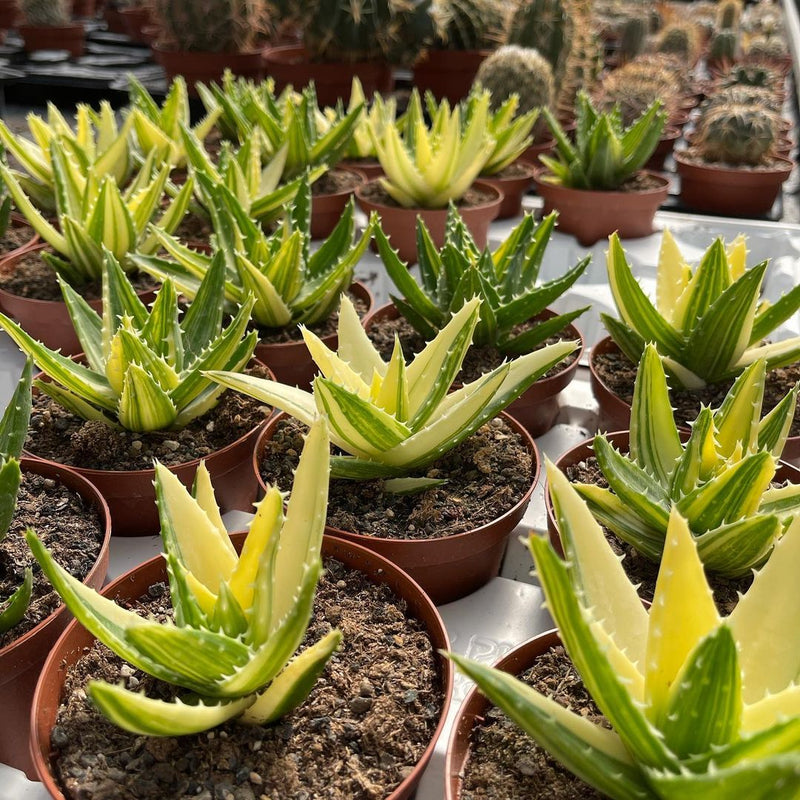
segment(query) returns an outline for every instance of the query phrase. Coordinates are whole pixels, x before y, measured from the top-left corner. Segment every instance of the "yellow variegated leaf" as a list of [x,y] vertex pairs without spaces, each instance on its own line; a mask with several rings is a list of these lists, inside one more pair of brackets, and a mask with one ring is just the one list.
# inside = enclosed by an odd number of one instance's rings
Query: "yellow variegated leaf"
[[340,359],[349,364],[361,377],[365,383],[371,383],[375,372],[381,377],[386,374],[387,366],[367,335],[352,302],[346,294],[342,294],[337,328],[338,338],[337,353]]
[[219,532],[222,543],[227,542],[231,553],[235,554],[235,549],[228,536],[226,528],[223,522],[215,496],[210,474],[203,459],[196,470],[193,488],[193,495],[198,504],[209,519],[215,526]]
[[726,250],[731,280],[734,281],[741,277],[744,273],[746,268],[747,249],[746,244],[746,236],[740,233],[736,237],[727,247]]
[[185,574],[186,582],[202,611],[209,617],[213,614],[218,598],[216,594],[212,592],[190,572],[188,570]]
[[678,298],[686,287],[691,274],[691,270],[684,260],[679,248],[669,229],[665,228],[660,247],[657,271],[656,297],[658,310],[669,322],[674,324],[674,311]]
[[793,717],[800,717],[800,685],[792,685],[777,693],[768,695],[761,700],[744,707],[741,722],[741,731],[744,735],[768,729],[783,721]]
[[388,413],[394,415],[400,422],[406,422],[408,418],[408,394],[404,360],[399,338],[396,337],[393,351],[387,372],[383,380],[379,391],[375,398],[376,404]]
[[349,391],[364,399],[369,397],[370,387],[361,376],[323,343],[321,339],[305,327],[301,326],[303,338],[314,362],[320,370],[323,375]]

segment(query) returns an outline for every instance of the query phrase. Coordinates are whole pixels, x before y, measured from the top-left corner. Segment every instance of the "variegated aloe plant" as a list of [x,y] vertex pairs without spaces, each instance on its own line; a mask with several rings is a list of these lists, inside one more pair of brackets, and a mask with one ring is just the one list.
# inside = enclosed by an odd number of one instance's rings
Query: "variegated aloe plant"
[[93,170],[99,175],[112,177],[117,185],[124,185],[130,176],[134,166],[134,152],[130,135],[133,120],[129,117],[119,127],[113,110],[107,101],[102,101],[98,112],[83,104],[77,105],[74,130],[53,104],[48,104],[46,120],[33,113],[26,116],[31,138],[15,135],[0,119],[0,142],[13,157],[24,172],[16,171],[12,173],[22,188],[38,208],[49,211],[56,210],[58,188],[51,156],[51,145],[56,139],[82,172]]
[[720,619],[698,555],[696,541],[678,510],[669,512],[668,530],[652,608],[646,610],[589,511],[560,472],[548,464],[548,476],[568,561],[562,562],[545,539],[533,535],[529,543],[549,608],[558,626],[560,637],[586,688],[612,727],[597,726],[505,673],[454,654],[449,656],[508,716],[573,773],[613,800],[789,800],[797,797],[800,786],[800,695],[796,682],[800,667],[800,632],[796,623],[800,608],[800,584],[795,573],[800,553],[800,519],[795,519],[730,616]]
[[800,513],[800,485],[771,486],[797,404],[797,386],[767,415],[760,419],[765,380],[765,361],[754,362],[739,376],[718,410],[703,407],[693,425],[689,439],[683,444],[673,419],[665,374],[655,346],[647,344],[640,364],[634,391],[628,456],[617,451],[604,434],[595,437],[593,447],[598,464],[610,488],[578,483],[575,487],[599,521],[645,557],[656,562],[661,558],[672,505],[684,517],[696,538],[699,555],[707,569],[729,576],[742,576],[763,562],[793,517]]
[[535,317],[573,285],[589,264],[592,256],[587,256],[562,276],[540,286],[535,286],[544,254],[557,218],[557,212],[550,213],[537,227],[528,213],[495,251],[480,251],[455,207],[451,204],[447,216],[444,245],[437,249],[422,218],[417,219],[418,260],[422,282],[417,284],[381,229],[376,225],[375,235],[380,255],[390,277],[403,296],[390,295],[395,306],[420,335],[427,340],[433,338],[468,297],[478,296],[482,299],[480,319],[473,336],[473,345],[493,345],[506,354],[519,354],[529,352],[549,337],[561,331],[587,309],[583,308],[544,320],[521,333],[515,333],[515,327]]
[[[282,409],[308,425],[320,413],[328,416],[333,443],[350,455],[332,457],[332,476],[358,480],[376,478],[402,478],[431,463],[465,439],[514,400],[542,374],[576,348],[576,342],[561,342],[508,362],[454,392],[447,394],[469,347],[480,313],[480,299],[470,298],[450,321],[413,361],[406,364],[397,340],[389,363],[384,362],[368,338],[350,300],[343,295],[339,318],[337,353],[332,351],[309,330],[303,329],[304,340],[322,374],[313,381],[313,393],[271,381],[221,372],[209,373],[216,381]],[[432,484],[427,478],[387,485],[390,490],[405,490]]]
[[[355,75],[352,81],[350,97],[347,111],[351,112],[360,105],[365,109],[356,126],[349,144],[342,154],[344,158],[359,160],[376,159],[374,137],[380,137],[387,126],[397,122],[397,103],[394,97],[384,98],[379,92],[375,92],[369,107],[360,80]],[[335,124],[342,115],[339,109],[326,108],[323,113],[330,124]]]
[[[132,251],[153,252],[158,245],[155,236],[146,235],[147,225],[158,215],[170,167],[157,168],[155,151],[150,154],[125,190],[120,190],[112,176],[81,168],[61,139],[56,139],[49,144],[53,169],[59,225],[53,226],[37,209],[14,174],[0,163],[0,174],[19,211],[25,216],[35,230],[59,255],[44,253],[43,258],[70,284],[77,286],[100,279],[103,271],[104,248],[108,248],[126,269],[131,269],[127,257]],[[192,192],[192,182],[188,181],[154,224],[168,232],[174,231],[185,214]]]
[[203,374],[206,369],[241,370],[250,360],[258,337],[255,332],[246,333],[253,299],[247,298],[227,328],[222,328],[222,309],[219,299],[223,290],[225,265],[221,253],[215,258],[187,312],[182,315],[173,283],[165,280],[150,311],[142,303],[113,255],[105,250],[102,316],[93,310],[79,294],[60,278],[61,290],[86,359],[86,365],[66,357],[34,340],[16,323],[0,313],[0,325],[23,351],[32,356],[49,380],[36,380],[37,387],[71,412],[87,420],[98,420],[110,426],[141,432],[183,427],[215,406],[223,390]]
[[[354,269],[369,243],[375,223],[373,218],[355,241],[354,204],[349,203],[330,237],[314,253],[310,252],[311,193],[308,181],[303,180],[288,215],[274,235],[265,234],[262,227],[253,222],[241,202],[222,184],[209,188],[214,198],[211,208],[216,248],[224,257],[226,265],[225,299],[232,308],[240,305],[250,294],[255,298],[251,317],[260,326],[273,328],[299,324],[313,325],[327,319],[338,305],[339,297],[352,283]],[[174,261],[152,256],[134,256],[133,261],[141,269],[161,279],[171,278],[180,292],[193,299],[214,258],[182,245],[174,238],[154,229],[160,244]]]
[[727,249],[721,239],[714,240],[694,270],[687,264],[669,231],[664,230],[658,263],[656,304],[650,300],[635,279],[617,234],[610,236],[607,262],[609,282],[621,319],[601,315],[608,332],[620,348],[634,363],[638,362],[646,342],[655,342],[674,383],[687,389],[693,389],[734,377],[759,358],[766,358],[768,370],[792,363],[800,359],[800,335],[769,344],[762,343],[800,308],[800,286],[795,287],[773,304],[759,299],[768,261],[746,268],[746,242],[740,234]]
[[[27,433],[31,410],[32,359],[28,359],[19,382],[0,421],[0,543],[6,536],[16,508],[18,490],[21,482],[20,458]],[[28,608],[32,592],[33,578],[31,569],[26,567],[22,583],[7,599],[0,598],[0,633],[4,633],[20,621]]]
[[314,594],[322,567],[320,551],[327,503],[329,443],[324,419],[313,423],[300,460],[285,516],[281,490],[272,486],[258,506],[239,557],[223,525],[205,465],[199,466],[192,496],[168,469],[156,464],[156,491],[175,622],[159,623],[125,609],[80,583],[59,566],[31,531],[27,537],[36,559],[72,613],[87,629],[122,658],[148,674],[188,690],[192,694],[169,703],[96,680],[90,681],[85,689],[94,703],[113,723],[138,735],[177,736],[201,732],[234,718],[246,724],[268,725],[303,702],[342,637],[337,629],[295,656],[311,617]]

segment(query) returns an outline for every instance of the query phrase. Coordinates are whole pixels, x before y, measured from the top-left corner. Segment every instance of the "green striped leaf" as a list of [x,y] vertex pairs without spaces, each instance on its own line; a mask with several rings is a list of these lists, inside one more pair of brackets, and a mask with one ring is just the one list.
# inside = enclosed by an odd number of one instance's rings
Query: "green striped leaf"
[[22,584],[12,593],[10,597],[0,604],[0,634],[10,630],[22,620],[29,606],[32,593],[33,577],[31,568],[26,568]]
[[777,328],[791,317],[800,307],[800,285],[797,285],[775,302],[767,305],[756,315],[751,332],[749,344],[756,345],[771,335]]
[[692,424],[691,434],[675,469],[670,490],[670,497],[676,500],[694,491],[700,482],[708,479],[713,476],[713,470],[719,465],[716,447],[713,412],[707,407],[702,407],[700,412]]
[[766,374],[764,361],[754,363],[738,376],[719,409],[714,414],[714,424],[718,451],[721,459],[730,458],[739,447],[744,455],[753,450],[756,444]]
[[679,298],[674,318],[678,329],[690,334],[713,304],[731,284],[728,261],[724,243],[719,236],[705,252],[697,268],[694,272],[685,290]]
[[700,535],[696,538],[699,555],[706,569],[719,574],[734,577],[745,576],[762,563],[769,553],[774,543],[782,533],[782,526],[778,517],[773,515],[759,514],[714,529]]
[[776,458],[780,458],[791,429],[792,422],[796,413],[798,392],[800,387],[796,384],[789,393],[766,415],[762,418],[758,426],[757,445],[758,449],[766,450],[772,453]]
[[4,461],[10,458],[19,458],[22,452],[25,439],[27,435],[31,409],[31,389],[33,369],[33,361],[29,357],[24,364],[20,378],[17,383],[0,420],[0,461]]
[[119,400],[118,417],[120,422],[126,429],[143,432],[168,428],[176,419],[177,409],[170,396],[149,373],[136,364],[130,364],[125,372],[123,387]]

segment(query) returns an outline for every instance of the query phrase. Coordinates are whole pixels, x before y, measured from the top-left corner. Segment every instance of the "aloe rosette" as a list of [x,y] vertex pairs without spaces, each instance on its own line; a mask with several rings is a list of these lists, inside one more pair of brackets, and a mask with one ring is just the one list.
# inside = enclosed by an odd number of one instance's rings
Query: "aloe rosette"
[[[276,328],[297,324],[313,325],[327,319],[338,305],[340,295],[352,284],[354,268],[366,250],[376,223],[372,218],[359,236],[355,237],[354,206],[350,200],[330,237],[314,252],[310,251],[311,229],[311,195],[308,181],[304,179],[287,216],[275,233],[268,235],[250,217],[245,207],[223,184],[208,188],[215,198],[210,207],[217,251],[223,254],[226,267],[224,294],[226,303],[231,309],[243,303],[248,296],[253,296],[252,319],[262,327]],[[193,300],[214,258],[181,244],[177,239],[154,229],[154,233],[170,259],[153,256],[133,256],[133,262],[141,269],[160,279],[170,278],[181,293]]]
[[395,306],[418,333],[427,340],[432,339],[468,297],[481,297],[480,318],[473,335],[473,344],[495,346],[504,354],[519,354],[528,352],[562,330],[587,309],[583,308],[543,320],[523,332],[514,332],[517,326],[534,318],[576,282],[591,261],[590,255],[559,277],[536,287],[543,258],[557,219],[557,212],[547,215],[538,226],[528,213],[495,251],[481,250],[453,204],[448,209],[443,248],[436,247],[423,220],[417,218],[418,262],[422,284],[417,283],[378,225],[374,230],[380,256],[390,277],[402,296],[390,295]]
[[406,478],[411,471],[426,466],[463,441],[525,391],[542,374],[576,348],[576,342],[561,342],[508,362],[448,395],[448,391],[469,347],[480,314],[480,300],[472,297],[414,360],[406,365],[397,340],[389,363],[384,362],[368,338],[350,300],[344,295],[340,306],[337,353],[329,349],[309,329],[302,329],[305,342],[322,375],[315,378],[312,393],[267,380],[221,372],[208,373],[218,382],[282,409],[308,425],[318,413],[328,416],[332,442],[349,455],[334,455],[331,460],[332,476],[357,480],[376,478],[404,478],[404,482],[387,484],[390,491],[432,486],[430,478]]
[[656,303],[650,300],[634,277],[618,236],[610,236],[607,263],[609,283],[621,320],[602,313],[604,324],[617,345],[631,361],[638,362],[646,342],[653,342],[663,357],[672,380],[684,388],[693,389],[734,377],[756,360],[765,358],[768,370],[790,364],[800,359],[800,335],[772,343],[763,342],[800,308],[800,286],[793,288],[773,304],[759,298],[768,263],[764,261],[750,268],[746,267],[746,241],[740,234],[727,248],[719,237],[706,251],[695,270],[686,263],[672,235],[665,229],[658,261]]
[[650,561],[660,561],[672,505],[685,518],[696,539],[699,556],[709,570],[733,577],[744,575],[763,562],[794,516],[800,511],[800,485],[772,486],[778,463],[795,412],[798,390],[797,386],[768,414],[760,418],[765,380],[765,361],[755,362],[740,375],[716,412],[704,406],[695,420],[688,440],[683,444],[672,415],[665,373],[654,345],[647,345],[640,363],[634,393],[628,456],[617,451],[604,434],[594,437],[594,454],[610,488],[580,483],[574,485],[599,521]]
[[599,791],[616,800],[739,800],[790,800],[800,792],[800,697],[795,680],[800,669],[800,635],[795,621],[800,610],[800,589],[795,574],[800,551],[800,519],[794,519],[772,555],[729,617],[719,617],[697,550],[696,540],[679,511],[672,509],[652,607],[646,610],[590,512],[559,471],[548,464],[548,477],[568,561],[562,562],[547,541],[533,534],[529,543],[545,595],[565,648],[588,690],[612,728],[597,726],[505,673],[450,653],[450,657],[496,705],[561,763]]
[[[376,155],[373,135],[380,137],[385,127],[397,121],[397,100],[391,96],[385,99],[379,92],[375,92],[369,106],[360,79],[354,75],[351,86],[350,98],[347,109],[349,113],[360,105],[364,108],[347,147],[342,154],[344,158],[360,160],[375,159]],[[340,109],[327,107],[324,111],[326,120],[331,124],[341,117]]]
[[190,691],[170,703],[94,679],[85,688],[91,700],[111,722],[135,734],[153,736],[179,736],[201,732],[233,718],[246,724],[267,725],[302,703],[342,638],[336,629],[295,656],[311,617],[314,596],[322,565],[320,553],[328,494],[328,436],[324,419],[312,424],[295,475],[291,496],[284,514],[282,491],[272,486],[257,507],[241,552],[238,556],[222,523],[207,470],[201,462],[192,494],[162,465],[156,464],[156,491],[174,621],[160,623],[125,609],[80,583],[59,566],[32,532],[26,535],[35,557],[70,611],[91,633],[123,659],[152,676]]
[[194,303],[182,314],[175,288],[170,279],[165,280],[150,310],[141,302],[112,253],[105,251],[102,317],[66,281],[60,279],[62,293],[85,356],[85,366],[37,342],[16,323],[0,313],[0,325],[23,351],[32,357],[50,380],[36,380],[36,387],[71,412],[84,419],[100,421],[109,426],[141,432],[181,428],[216,406],[223,389],[203,374],[205,370],[222,369],[240,370],[249,362],[257,341],[257,333],[247,331],[253,299],[247,299],[225,329],[222,325],[222,308],[219,301],[224,283],[224,263],[220,253],[199,288]]

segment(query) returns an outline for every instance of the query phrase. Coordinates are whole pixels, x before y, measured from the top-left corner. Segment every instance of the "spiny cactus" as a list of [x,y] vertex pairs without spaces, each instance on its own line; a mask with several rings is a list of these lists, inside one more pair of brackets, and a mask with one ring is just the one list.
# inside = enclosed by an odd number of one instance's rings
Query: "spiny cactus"
[[658,100],[665,102],[665,110],[669,116],[673,109],[666,105],[672,98],[667,94],[655,83],[621,81],[608,86],[603,85],[595,103],[598,110],[611,111],[614,106],[618,107],[623,126],[628,127],[646,111],[648,107]]
[[429,13],[430,0],[417,4],[407,0],[350,0],[346,3],[339,0],[315,0],[304,13],[303,43],[313,60],[353,62],[381,59],[396,63],[411,64],[422,47],[433,39],[433,23]]
[[664,29],[658,41],[657,50],[660,53],[676,54],[692,62],[696,59],[699,49],[698,35],[694,27],[688,24],[673,24]]
[[640,54],[645,49],[650,23],[649,17],[637,14],[628,18],[622,25],[619,49],[619,54],[623,61],[629,60]]
[[726,29],[718,32],[713,35],[710,41],[708,54],[709,60],[720,62],[733,62],[737,57],[739,45],[739,37],[737,31],[730,29]]
[[564,3],[559,0],[533,0],[519,5],[509,24],[508,44],[536,49],[550,64],[555,81],[560,84],[566,69],[573,29],[573,22]]
[[780,59],[786,56],[788,52],[788,48],[784,39],[778,36],[768,37],[761,36],[755,37],[751,40],[747,51],[747,55],[752,58],[765,60]]
[[755,165],[762,163],[770,153],[777,136],[778,120],[777,116],[761,107],[738,105],[729,107],[719,107],[706,114],[701,120],[693,145],[699,154],[706,160],[714,162],[724,162],[732,164]]
[[705,114],[712,109],[722,106],[743,105],[761,106],[775,113],[780,113],[783,104],[780,99],[775,96],[773,92],[765,87],[734,85],[719,91],[704,101],[701,107],[701,113]]
[[504,0],[435,0],[431,11],[435,23],[439,44],[447,49],[456,50],[472,50],[496,47],[504,38],[507,21]]
[[252,48],[259,34],[264,32],[268,17],[264,0],[154,0],[154,11],[167,39],[173,42],[179,49],[197,52],[241,52]]
[[518,113],[525,113],[535,108],[548,107],[552,104],[554,92],[553,74],[550,64],[537,50],[513,45],[508,45],[500,48],[482,62],[475,80],[491,92],[491,101],[493,109],[497,109],[513,94],[517,94],[519,98]]
[[772,90],[775,86],[783,86],[776,71],[764,65],[758,64],[741,64],[733,67],[722,79],[720,84],[721,88],[736,86],[761,87]]
[[68,24],[71,18],[69,0],[21,0],[21,7],[26,25],[39,26],[56,26]]
[[593,26],[590,13],[583,11],[581,5],[576,3],[573,8],[574,30],[572,42],[563,79],[557,86],[559,108],[572,110],[578,91],[582,89],[589,91],[593,88],[604,66],[604,50],[602,42]]
[[741,0],[725,0],[717,6],[717,27],[721,30],[738,28],[742,11],[742,5]]

